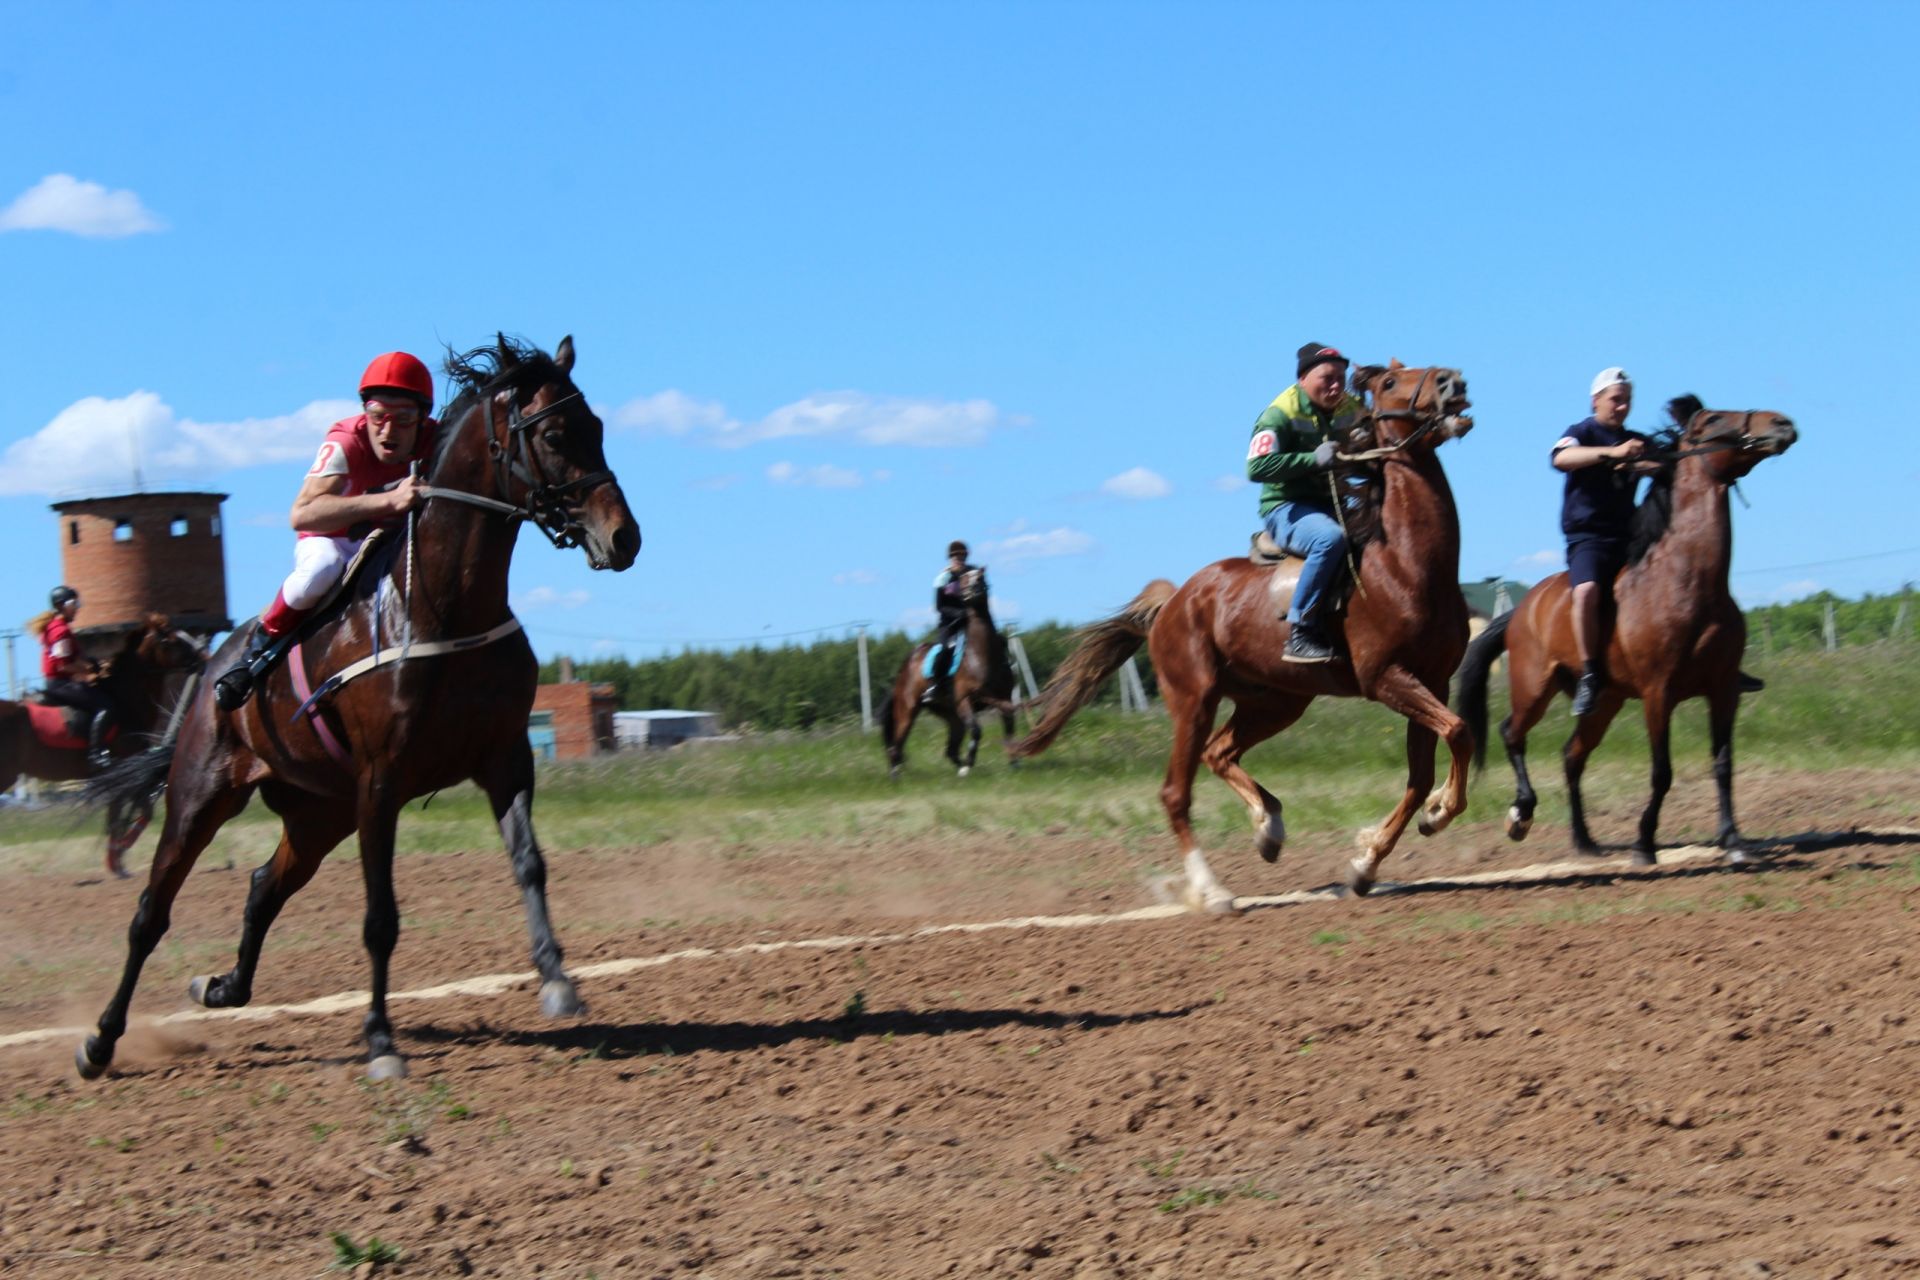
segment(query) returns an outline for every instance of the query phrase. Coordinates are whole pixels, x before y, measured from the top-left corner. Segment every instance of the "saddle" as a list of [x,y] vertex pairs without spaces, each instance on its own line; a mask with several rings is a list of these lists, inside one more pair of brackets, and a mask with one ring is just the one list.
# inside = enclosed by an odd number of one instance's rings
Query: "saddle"
[[[1251,536],[1248,558],[1254,565],[1271,570],[1268,589],[1270,606],[1277,617],[1285,619],[1305,560],[1273,541],[1269,534],[1262,530]],[[1340,630],[1355,581],[1343,561],[1339,567],[1337,579],[1329,591],[1326,600],[1327,618],[1323,621],[1329,631]]]
[[[30,724],[41,745],[51,749],[86,749],[89,745],[88,736],[93,715],[82,709],[27,701],[26,707]],[[108,727],[103,745],[112,743],[119,735],[119,726],[115,724]]]
[[[929,680],[934,678],[941,652],[949,646],[943,641],[937,640],[929,649],[922,665],[922,675]],[[958,672],[965,647],[965,633],[962,632],[955,637],[951,645],[952,659],[948,666],[949,673]]]

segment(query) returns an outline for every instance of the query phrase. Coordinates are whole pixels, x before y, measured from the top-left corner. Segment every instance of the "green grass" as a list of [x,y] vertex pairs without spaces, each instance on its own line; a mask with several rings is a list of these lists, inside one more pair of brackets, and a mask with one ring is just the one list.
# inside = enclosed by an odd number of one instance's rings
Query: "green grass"
[[[1096,708],[1082,713],[1046,754],[1011,771],[996,726],[985,736],[974,776],[958,780],[941,755],[942,725],[925,717],[915,728],[904,781],[889,782],[878,737],[851,727],[782,733],[541,769],[534,818],[543,845],[575,855],[621,857],[634,846],[677,840],[717,843],[741,861],[789,841],[843,842],[928,837],[1095,837],[1150,852],[1164,840],[1165,822],[1157,796],[1170,736],[1164,716]],[[1920,813],[1911,786],[1898,781],[1920,765],[1920,684],[1912,680],[1916,645],[1890,642],[1832,652],[1795,652],[1749,662],[1770,688],[1743,701],[1735,747],[1738,770],[1882,770],[1889,781],[1858,799],[1903,822]],[[1316,702],[1296,726],[1248,755],[1248,769],[1284,800],[1293,833],[1347,831],[1379,821],[1404,781],[1404,721],[1375,703],[1329,699]],[[0,865],[10,870],[66,870],[98,867],[100,818],[61,811],[0,810]],[[465,785],[408,807],[400,824],[400,852],[419,855],[499,847],[485,796]],[[1588,769],[1588,790],[1594,802],[1644,795],[1649,757],[1637,704],[1628,704]],[[1563,699],[1532,736],[1531,754],[1542,822],[1565,820],[1558,754],[1569,727]],[[267,855],[275,840],[272,815],[257,804],[220,832],[201,865],[252,867]],[[1678,786],[1711,785],[1705,704],[1695,699],[1675,716],[1673,752]],[[1202,841],[1243,839],[1249,822],[1238,799],[1201,770],[1192,817]],[[1511,775],[1496,744],[1470,793],[1469,821],[1497,821],[1511,794]],[[1490,723],[1505,715],[1503,684],[1495,676]],[[153,842],[151,833],[133,858],[137,867]]]

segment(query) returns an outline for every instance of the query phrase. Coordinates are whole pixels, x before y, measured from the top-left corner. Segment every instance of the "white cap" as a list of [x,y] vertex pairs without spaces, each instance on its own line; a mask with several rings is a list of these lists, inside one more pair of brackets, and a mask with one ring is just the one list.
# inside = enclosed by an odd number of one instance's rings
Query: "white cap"
[[1607,367],[1594,376],[1590,389],[1590,396],[1596,396],[1606,389],[1619,385],[1632,386],[1632,379],[1625,369],[1620,367]]

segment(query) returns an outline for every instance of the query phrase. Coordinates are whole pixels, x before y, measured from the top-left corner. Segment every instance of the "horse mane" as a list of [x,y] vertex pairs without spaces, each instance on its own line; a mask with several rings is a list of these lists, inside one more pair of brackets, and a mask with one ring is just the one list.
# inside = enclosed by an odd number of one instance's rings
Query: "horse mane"
[[[1658,472],[1653,473],[1647,492],[1634,510],[1630,525],[1628,560],[1629,565],[1640,563],[1666,532],[1671,522],[1676,461],[1668,459]],[[1687,424],[1704,406],[1700,398],[1689,392],[1669,400],[1665,407],[1673,426],[1651,434],[1650,442],[1657,451],[1671,452],[1677,447]]]
[[447,447],[453,433],[443,428],[464,414],[475,397],[507,387],[517,388],[559,382],[571,385],[570,378],[548,354],[526,341],[497,332],[495,342],[460,353],[449,347],[442,369],[457,389],[441,415],[443,429],[437,432],[427,469],[430,473]]

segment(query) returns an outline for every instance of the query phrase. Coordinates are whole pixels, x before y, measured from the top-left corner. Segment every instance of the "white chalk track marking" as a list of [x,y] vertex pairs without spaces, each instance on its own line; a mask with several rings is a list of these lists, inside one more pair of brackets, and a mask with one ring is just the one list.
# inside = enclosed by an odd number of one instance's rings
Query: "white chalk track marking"
[[[949,934],[974,934],[1040,928],[1081,928],[1165,919],[1192,913],[1184,905],[1164,904],[1104,915],[1032,916],[993,921],[928,926],[902,933],[842,936],[748,944],[719,949],[701,948],[589,964],[568,970],[575,981],[624,975],[681,962],[799,950],[827,951],[900,943]],[[1603,875],[1629,866],[1624,858],[1603,859],[1583,858],[1500,871],[1456,874],[1409,882],[1380,882],[1371,893],[1373,900],[1424,887],[1485,885],[1582,875]],[[250,1006],[236,1009],[193,1009],[139,1021],[137,1025],[157,1026],[214,1021],[262,1022],[284,1017],[365,1011],[370,996],[366,990],[344,992],[292,1004]],[[388,993],[389,1002],[496,996],[539,983],[537,972],[482,975],[425,988]],[[1332,886],[1277,895],[1237,897],[1234,903],[1241,911],[1337,900],[1345,890]],[[1660,850],[1659,869],[1633,868],[1636,878],[1657,876],[1660,869],[1720,859],[1723,851],[1715,846],[1695,845]],[[0,1035],[0,1049],[92,1034],[91,1025],[35,1029]],[[1920,829],[1893,828],[1818,835],[1822,843],[1847,834],[1860,837],[1920,836]],[[1793,845],[1792,839],[1761,844]]]

